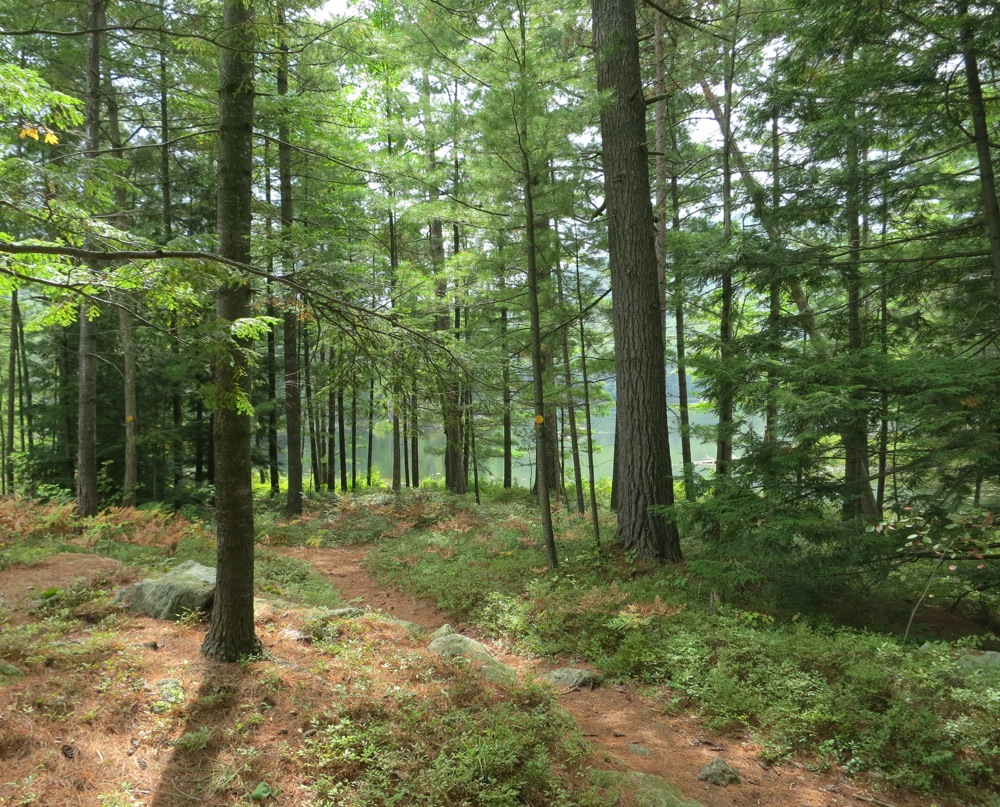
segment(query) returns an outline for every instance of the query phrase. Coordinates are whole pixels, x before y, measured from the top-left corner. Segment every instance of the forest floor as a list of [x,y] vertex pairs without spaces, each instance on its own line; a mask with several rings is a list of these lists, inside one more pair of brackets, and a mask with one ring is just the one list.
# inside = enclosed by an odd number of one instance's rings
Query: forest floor
[[[35,655],[0,655],[27,670],[25,678],[0,696],[0,805],[74,805],[176,807],[198,801],[207,804],[304,804],[308,799],[309,737],[316,734],[315,717],[334,702],[346,703],[345,725],[384,710],[389,693],[405,688],[430,701],[443,699],[450,706],[457,696],[442,693],[417,672],[428,664],[427,633],[449,621],[456,630],[475,636],[476,630],[429,604],[392,590],[375,581],[362,565],[369,546],[345,545],[324,548],[282,547],[271,550],[309,562],[336,587],[344,601],[420,626],[424,633],[408,631],[397,622],[372,616],[360,620],[361,632],[344,634],[341,654],[332,658],[302,638],[303,612],[265,605],[257,614],[257,629],[267,651],[268,660],[248,665],[218,665],[199,656],[205,624],[164,622],[112,613],[113,629],[87,629],[110,617],[107,607],[90,614],[86,604],[70,610],[84,622]],[[873,789],[879,783],[834,772],[818,773],[795,761],[765,766],[747,735],[709,732],[691,715],[667,716],[631,685],[607,684],[595,689],[557,693],[557,703],[570,713],[592,746],[583,767],[640,771],[666,778],[706,807],[825,807],[868,804],[915,807],[936,802],[909,792]],[[135,578],[138,572],[113,560],[88,554],[63,554],[0,572],[0,602],[8,614],[3,649],[15,648],[18,631],[27,639],[61,617],[38,607],[51,585],[120,586]],[[563,664],[513,655],[504,647],[483,639],[500,660],[527,678]],[[742,784],[723,788],[697,781],[698,772],[720,755],[742,776]],[[159,713],[150,706],[157,698],[154,682],[177,680],[186,694],[186,704]],[[506,696],[487,689],[477,689],[469,701],[495,702]],[[364,755],[359,751],[355,767],[361,770]]]
[[[622,767],[662,777],[678,786],[687,796],[709,807],[826,807],[849,804],[869,804],[914,807],[931,804],[931,799],[901,792],[873,795],[862,783],[839,774],[821,774],[807,770],[800,762],[770,767],[759,760],[756,746],[741,735],[722,736],[704,729],[692,715],[668,716],[630,685],[616,684],[559,693],[558,702],[570,713],[588,739],[601,747],[596,757],[612,768]],[[346,545],[330,548],[287,547],[280,550],[311,563],[331,579],[346,600],[416,624],[430,632],[447,623],[456,630],[487,644],[497,659],[518,671],[522,677],[539,676],[562,665],[549,660],[518,656],[477,633],[476,627],[456,621],[445,611],[396,591],[388,591],[365,570],[362,562],[371,547]],[[740,773],[742,784],[725,788],[707,784],[697,778],[706,765],[719,756]]]

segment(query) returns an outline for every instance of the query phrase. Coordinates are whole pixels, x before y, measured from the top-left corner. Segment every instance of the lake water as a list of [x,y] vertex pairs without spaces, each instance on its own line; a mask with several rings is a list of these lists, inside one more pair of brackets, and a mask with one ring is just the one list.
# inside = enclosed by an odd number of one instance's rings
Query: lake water
[[[444,478],[444,435],[439,426],[422,429],[420,440],[420,470],[422,479]],[[614,414],[608,414],[594,419],[595,478],[612,477],[613,468]],[[715,412],[691,411],[692,437],[692,453],[694,461],[714,460],[715,452],[714,438],[705,439],[697,429],[711,429],[716,423]],[[387,420],[375,423],[375,437],[373,451],[373,466],[378,469],[384,481],[391,478],[392,467],[391,422]],[[530,437],[531,425],[529,421],[520,430],[519,450],[514,462],[514,482],[527,488],[533,481],[534,449],[525,450]],[[480,456],[479,466],[481,479],[502,479],[503,467],[502,456],[483,456],[496,447],[486,445],[483,437],[477,434],[477,449]],[[669,418],[671,457],[676,476],[681,474],[681,444],[678,418],[672,413]],[[367,447],[367,422],[362,423],[359,417],[358,431],[358,469],[362,476],[366,473]],[[584,478],[587,479],[586,441],[583,432],[583,412],[578,414],[578,427],[581,432],[580,444]],[[572,480],[572,462],[569,441],[567,436],[565,450],[568,480]],[[350,457],[347,469],[350,475]],[[515,423],[515,435],[519,429]]]

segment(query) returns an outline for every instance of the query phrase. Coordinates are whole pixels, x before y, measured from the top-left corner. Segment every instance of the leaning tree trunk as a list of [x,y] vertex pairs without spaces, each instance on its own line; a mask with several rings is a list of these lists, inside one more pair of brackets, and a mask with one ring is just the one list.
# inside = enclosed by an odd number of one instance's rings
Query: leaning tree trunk
[[[249,397],[249,376],[244,347],[228,330],[222,334],[223,345],[215,359],[214,378],[216,391],[214,433],[217,534],[217,582],[211,624],[200,650],[206,656],[228,662],[260,654],[262,646],[254,631],[253,606],[254,576],[254,535],[251,450],[252,418],[239,403]],[[220,58],[218,188],[217,205],[217,229],[220,256],[247,265],[251,260],[250,244],[252,215],[254,89],[254,14],[252,0],[225,0],[223,12],[224,46]],[[251,288],[239,278],[223,284],[216,292],[216,317],[222,328],[250,314]]]
[[973,136],[976,148],[980,179],[980,188],[988,234],[991,273],[993,277],[996,295],[1000,299],[1000,202],[998,198],[987,117],[987,111],[983,93],[975,41],[974,20],[969,19],[967,0],[959,0],[958,11],[962,19],[960,36],[969,103],[973,126]]
[[613,95],[601,112],[601,124],[609,241],[609,260],[616,311],[614,319],[616,380],[618,385],[616,470],[619,475],[618,539],[626,549],[634,550],[641,560],[678,561],[682,559],[678,529],[658,508],[674,505],[667,422],[663,324],[660,310],[653,213],[650,199],[644,94],[641,81],[635,11],[633,0],[592,0],[594,41],[597,58],[598,90]]

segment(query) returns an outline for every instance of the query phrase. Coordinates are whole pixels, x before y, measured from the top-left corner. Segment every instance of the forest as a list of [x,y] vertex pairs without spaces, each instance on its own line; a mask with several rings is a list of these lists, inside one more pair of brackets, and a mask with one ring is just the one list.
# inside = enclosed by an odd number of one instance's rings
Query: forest
[[[769,763],[802,753],[848,772],[878,771],[892,785],[978,804],[1000,779],[1000,639],[1000,536],[992,514],[1000,497],[1000,211],[993,159],[1000,146],[1000,18],[991,4],[965,0],[408,0],[320,4],[314,0],[0,0],[0,496],[0,572],[60,551],[97,553],[161,572],[188,549],[217,567],[217,590],[199,653],[229,663],[264,652],[253,603],[269,580],[267,542],[316,550],[356,539],[322,524],[357,530],[376,578],[544,655],[573,654],[634,685],[674,687],[668,702],[754,733]],[[827,684],[862,711],[793,722],[810,698],[837,703]],[[156,557],[117,546],[155,522],[169,536]],[[778,677],[804,698],[777,717],[763,701]],[[865,655],[861,673],[833,661],[841,653]],[[920,726],[902,703],[931,702]],[[4,657],[38,659],[11,639]],[[487,553],[467,533],[498,541]],[[438,794],[428,804],[470,803]],[[507,534],[513,518],[531,534]]]

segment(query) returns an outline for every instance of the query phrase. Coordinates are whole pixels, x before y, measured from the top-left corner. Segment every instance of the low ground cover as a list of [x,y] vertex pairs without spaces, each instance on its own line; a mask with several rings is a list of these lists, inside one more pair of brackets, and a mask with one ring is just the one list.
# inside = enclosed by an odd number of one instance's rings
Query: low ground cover
[[[272,804],[319,807],[392,804],[425,805],[612,805],[618,798],[615,786],[603,787],[586,772],[590,753],[567,718],[554,708],[551,693],[534,685],[504,689],[484,683],[473,670],[444,663],[426,650],[426,638],[401,622],[372,616],[338,618],[325,606],[342,605],[339,593],[306,562],[260,549],[257,558],[257,592],[277,603],[259,608],[255,625],[268,651],[267,659],[223,666],[198,655],[206,626],[194,615],[174,624],[123,612],[113,604],[114,592],[125,583],[189,557],[209,560],[213,543],[202,526],[183,520],[117,512],[94,521],[80,522],[68,511],[0,500],[0,657],[6,666],[0,670],[0,805],[88,804],[102,807]],[[70,571],[82,577],[80,583],[59,585]],[[37,519],[53,526],[17,532]],[[143,566],[116,564],[115,556]]]
[[[62,506],[0,500],[0,575],[79,552],[123,562],[95,569],[90,581],[79,585],[41,583],[17,596],[0,589],[0,657],[24,676],[6,684],[0,732],[4,804],[67,803],[81,794],[95,804],[261,803],[302,804],[612,804],[617,796],[586,775],[587,751],[545,692],[529,686],[510,693],[491,688],[426,656],[419,637],[397,622],[369,617],[354,623],[317,617],[315,609],[342,605],[340,595],[308,561],[281,552],[287,546],[369,545],[368,566],[385,584],[434,601],[511,649],[554,661],[588,661],[612,679],[638,684],[664,714],[697,713],[708,729],[752,737],[763,765],[791,759],[806,767],[877,776],[874,781],[919,790],[930,803],[995,806],[1000,776],[1000,675],[990,666],[968,663],[961,653],[990,638],[905,643],[891,633],[839,627],[829,614],[768,612],[733,599],[721,603],[691,566],[644,568],[608,545],[596,547],[587,522],[561,509],[555,515],[562,564],[557,572],[546,568],[530,497],[506,492],[482,505],[427,490],[395,497],[371,490],[364,495],[313,500],[305,518],[286,522],[266,500],[260,504],[256,579],[259,595],[286,604],[259,613],[257,627],[272,655],[260,663],[224,667],[205,662],[197,653],[205,627],[195,619],[165,624],[123,614],[110,601],[118,586],[188,558],[213,562],[212,539],[206,526],[158,511],[113,511],[83,522]],[[157,713],[158,681],[180,680],[186,699]]]

